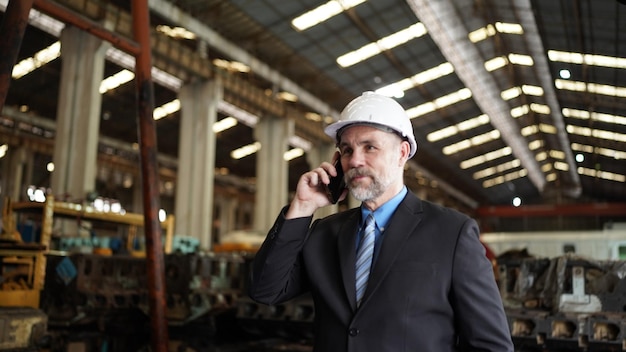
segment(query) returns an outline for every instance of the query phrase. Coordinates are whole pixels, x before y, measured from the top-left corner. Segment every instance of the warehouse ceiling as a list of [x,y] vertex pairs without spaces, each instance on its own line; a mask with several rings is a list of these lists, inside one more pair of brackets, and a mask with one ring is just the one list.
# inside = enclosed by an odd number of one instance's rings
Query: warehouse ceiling
[[[180,85],[221,76],[226,90],[218,119],[233,115],[240,120],[236,126],[217,134],[216,167],[243,182],[253,182],[257,163],[254,154],[233,160],[231,151],[254,142],[253,127],[238,115],[243,111],[261,118],[271,116],[295,119],[298,139],[290,143],[292,148],[332,142],[321,134],[323,127],[337,118],[344,105],[364,91],[376,91],[396,97],[411,116],[419,148],[407,171],[407,183],[412,190],[425,189],[433,196],[468,208],[511,204],[513,197],[520,197],[523,204],[626,202],[626,5],[616,0],[406,0],[333,1],[231,0],[150,0],[154,36],[179,50],[153,50],[155,66],[175,80],[155,76],[155,108],[176,100]],[[6,121],[34,115],[43,129],[53,130],[57,104],[61,59],[55,59],[11,83],[3,115],[3,128],[17,128]],[[133,154],[127,146],[137,141],[135,85],[133,80],[103,93],[101,132],[104,141],[102,151]],[[181,113],[175,110],[157,121],[158,151],[164,160],[174,164],[178,154],[178,127]],[[95,20],[104,13],[131,13],[129,1],[57,1],[51,1]],[[17,61],[26,59],[59,40],[57,33],[47,27],[28,26]],[[337,13],[307,29],[297,29],[292,21],[308,12],[335,7]],[[310,167],[305,154],[290,161],[290,187],[292,191],[298,176]],[[125,68],[119,59],[109,54],[104,75],[110,77]],[[192,68],[177,56],[183,53],[204,63],[210,74]],[[93,12],[93,4],[104,6]]]

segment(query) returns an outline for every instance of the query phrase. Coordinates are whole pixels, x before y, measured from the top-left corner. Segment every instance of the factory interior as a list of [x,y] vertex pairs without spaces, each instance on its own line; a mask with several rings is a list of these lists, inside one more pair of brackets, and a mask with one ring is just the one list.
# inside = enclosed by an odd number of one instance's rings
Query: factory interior
[[[336,142],[323,129],[339,119],[345,105],[369,90],[398,100],[410,118],[419,148],[404,170],[404,183],[418,198],[457,210],[475,219],[492,264],[516,351],[626,351],[626,0],[0,0],[0,192],[2,216],[0,240],[0,351],[101,352],[129,351],[286,352],[313,351],[315,307],[308,295],[271,307],[250,300],[247,289],[251,261],[282,208],[293,198],[299,176],[333,157]],[[315,212],[316,219],[361,205],[351,196]]]

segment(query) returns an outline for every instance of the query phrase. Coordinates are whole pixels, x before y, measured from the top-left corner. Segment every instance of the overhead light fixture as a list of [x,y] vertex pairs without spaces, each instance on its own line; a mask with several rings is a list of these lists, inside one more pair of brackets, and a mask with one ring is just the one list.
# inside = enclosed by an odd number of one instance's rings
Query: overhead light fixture
[[22,60],[13,67],[12,76],[13,79],[18,79],[35,70],[43,66],[59,57],[61,53],[61,43],[58,41],[36,53],[31,57]]
[[245,73],[250,72],[250,67],[247,65],[243,63],[236,61],[230,61],[222,59],[214,59],[213,61],[213,65],[220,68],[224,69],[230,72],[236,72]]
[[358,49],[340,56],[336,59],[337,64],[343,68],[349,67],[362,61],[403,44],[413,39],[421,37],[427,33],[426,29],[422,23],[416,23],[395,33],[394,33],[379,40],[365,45]]
[[593,169],[582,167],[578,167],[577,170],[579,174],[596,178],[599,178],[612,181],[621,182],[626,182],[626,176],[624,175],[611,172]]
[[135,76],[134,73],[125,69],[113,75],[106,78],[101,82],[99,90],[100,94],[103,94],[110,90],[112,90],[134,79]]
[[301,148],[293,148],[284,153],[284,157],[283,155],[284,160],[289,161],[290,161],[303,155],[304,155],[304,150]]
[[510,63],[519,65],[528,66],[532,66],[534,65],[534,61],[531,56],[527,55],[519,54],[514,54],[512,53],[508,55],[508,59]]
[[158,120],[174,113],[180,110],[181,106],[180,100],[179,99],[175,99],[161,106],[154,109],[153,116],[154,120]]
[[608,56],[602,55],[577,53],[553,50],[548,50],[548,57],[551,61],[577,64],[581,64],[614,68],[621,69],[626,69],[626,58]]
[[482,114],[478,116],[464,121],[454,125],[449,126],[439,130],[432,132],[427,135],[427,140],[430,142],[434,142],[439,140],[444,139],[457,134],[462,131],[466,131],[489,123],[489,118],[486,114]]
[[481,184],[485,188],[489,188],[506,182],[510,182],[516,179],[525,177],[529,174],[526,169],[520,169],[520,170],[509,173],[492,179],[486,180]]
[[463,169],[467,169],[499,158],[513,154],[511,147],[505,147],[500,149],[489,152],[466,160],[460,163],[460,167]]
[[575,126],[571,125],[567,125],[566,129],[569,133],[587,137],[591,137],[603,139],[610,140],[623,143],[626,143],[626,134],[615,132],[603,130],[593,129],[585,127]]
[[620,87],[608,85],[599,84],[565,80],[561,79],[555,80],[555,85],[558,89],[581,92],[587,92],[591,93],[624,98],[626,98],[626,87]]
[[164,34],[170,37],[175,38],[189,39],[191,40],[196,39],[196,35],[192,32],[182,27],[172,27],[165,25],[156,25],[156,31]]
[[461,101],[466,100],[472,97],[472,92],[467,88],[463,88],[455,92],[440,97],[430,102],[424,103],[406,110],[407,115],[412,119],[426,114],[434,111],[454,104]]
[[610,123],[622,126],[626,126],[626,116],[614,115],[593,111],[580,110],[569,108],[565,108],[561,111],[563,112],[563,116],[568,117],[575,118],[583,120],[590,120],[602,122]]
[[454,68],[448,61],[439,65],[421,72],[411,77],[403,79],[378,89],[375,92],[386,96],[399,98],[404,95],[404,92],[415,87],[437,79],[450,74],[454,72]]
[[605,157],[612,158],[618,160],[626,160],[626,151],[620,151],[608,148],[604,148],[576,143],[571,143],[572,150],[583,152],[596,154],[601,155]]
[[500,132],[494,129],[492,131],[463,140],[457,143],[452,144],[447,146],[442,149],[443,155],[451,155],[466,149],[487,143],[495,140],[500,139]]
[[324,4],[295,18],[291,22],[292,26],[299,31],[303,31],[325,21],[342,12],[365,2],[365,0],[331,0]]
[[517,159],[513,159],[515,160],[510,161],[491,167],[478,171],[473,174],[473,179],[477,180],[481,179],[505,172],[520,167],[522,163]]
[[216,134],[231,128],[237,125],[238,121],[233,117],[232,116],[228,116],[228,117],[214,123],[213,126],[213,132],[216,133]]
[[259,142],[254,142],[254,143],[244,146],[243,146],[232,151],[231,151],[230,155],[232,159],[238,160],[255,153],[259,150],[261,149],[261,143]]
[[514,23],[496,22],[495,25],[489,24],[474,31],[468,33],[468,38],[472,43],[476,43],[486,39],[491,36],[495,36],[497,32],[509,34],[513,34],[522,35],[524,32],[522,26],[519,24]]
[[276,95],[279,99],[290,102],[297,102],[298,100],[298,99],[297,95],[287,92],[284,91],[277,93],[277,95]]
[[504,56],[500,56],[486,61],[484,64],[485,69],[489,72],[491,72],[503,67],[507,65],[508,61],[506,57]]

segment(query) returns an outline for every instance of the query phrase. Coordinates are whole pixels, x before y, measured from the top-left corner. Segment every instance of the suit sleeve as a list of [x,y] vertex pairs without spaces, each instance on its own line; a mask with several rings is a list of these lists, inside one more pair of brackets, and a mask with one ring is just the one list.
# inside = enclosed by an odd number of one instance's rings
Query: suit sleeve
[[474,220],[468,219],[462,227],[455,250],[453,269],[452,303],[454,307],[459,341],[462,350],[473,351],[514,351],[506,316],[491,264],[485,254],[485,249],[479,240],[479,230]]
[[285,208],[281,212],[253,260],[249,281],[249,296],[254,300],[260,303],[271,305],[284,302],[301,294],[308,290],[308,282],[304,268],[301,253],[308,234],[311,217],[286,220],[284,216]]

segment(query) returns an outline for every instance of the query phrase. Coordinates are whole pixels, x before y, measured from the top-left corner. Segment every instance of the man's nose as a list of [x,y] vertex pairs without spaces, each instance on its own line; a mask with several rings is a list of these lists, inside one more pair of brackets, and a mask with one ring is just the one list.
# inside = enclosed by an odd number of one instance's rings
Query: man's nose
[[350,154],[348,162],[348,166],[351,168],[361,167],[364,163],[364,155],[361,151],[355,150]]

